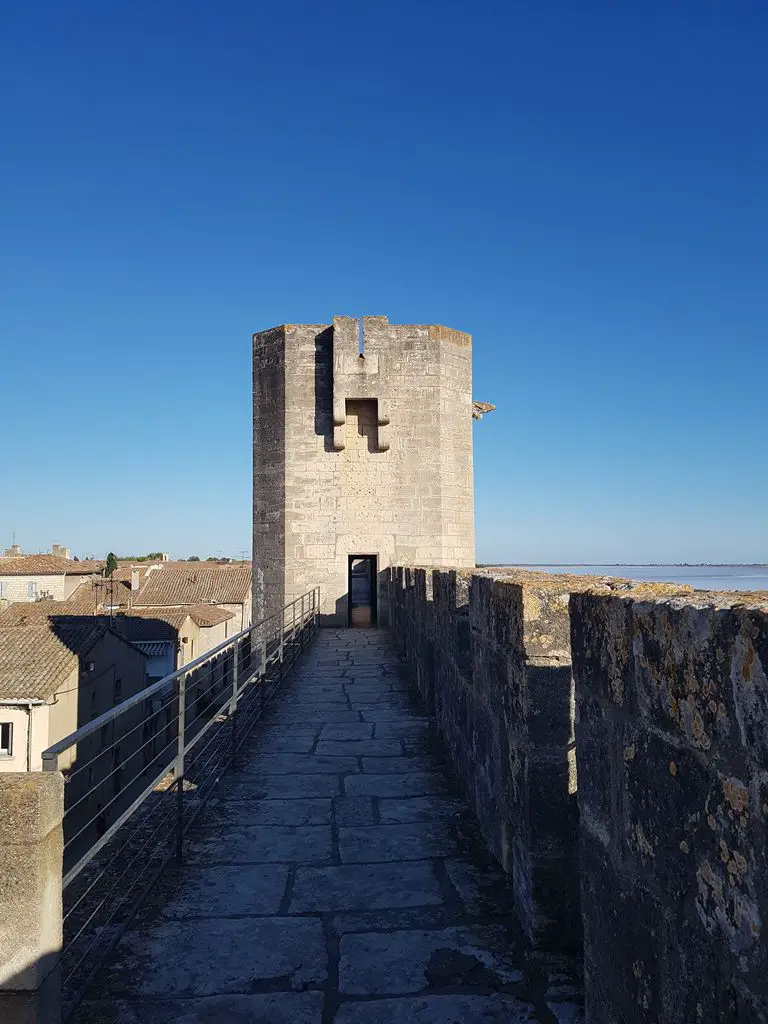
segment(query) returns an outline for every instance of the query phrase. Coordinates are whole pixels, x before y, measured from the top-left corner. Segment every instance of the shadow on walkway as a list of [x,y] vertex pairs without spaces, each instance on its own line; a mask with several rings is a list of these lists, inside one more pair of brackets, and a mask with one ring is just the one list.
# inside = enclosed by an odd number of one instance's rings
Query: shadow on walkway
[[188,839],[184,864],[165,874],[75,1017],[78,1024],[247,1024],[450,1024],[454,1022],[571,1024],[582,1020],[571,960],[528,951],[515,920],[505,878],[484,852],[476,830],[450,783],[429,723],[414,704],[389,635],[377,630],[322,630],[241,754],[238,769],[225,776]]

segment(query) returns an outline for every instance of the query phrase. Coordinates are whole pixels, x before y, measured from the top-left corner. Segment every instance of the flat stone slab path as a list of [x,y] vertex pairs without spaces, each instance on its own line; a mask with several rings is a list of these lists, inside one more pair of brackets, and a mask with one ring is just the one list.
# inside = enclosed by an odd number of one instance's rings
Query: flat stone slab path
[[376,630],[321,630],[243,749],[238,768],[224,778],[187,839],[184,864],[166,872],[74,1018],[80,1024],[296,1024],[515,1024],[522,1022],[577,1024],[582,1021],[575,965],[569,958],[536,954],[527,948],[517,926],[505,877],[485,853],[475,827],[451,783],[430,724],[414,702],[389,634]]

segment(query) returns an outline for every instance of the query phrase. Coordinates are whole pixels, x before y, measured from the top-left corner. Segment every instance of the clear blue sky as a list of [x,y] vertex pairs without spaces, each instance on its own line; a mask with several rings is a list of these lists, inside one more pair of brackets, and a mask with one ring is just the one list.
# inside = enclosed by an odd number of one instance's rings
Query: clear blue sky
[[250,542],[250,333],[281,322],[326,322],[333,314],[387,314],[393,322],[442,322],[474,334],[475,397],[499,406],[476,429],[477,556],[480,561],[768,561],[768,251],[768,8],[757,0],[449,2],[241,2],[37,3],[6,5],[0,37],[0,81],[3,110],[0,234],[2,238],[0,544],[16,539],[30,551],[68,542],[79,554],[166,548],[178,556],[237,552]]

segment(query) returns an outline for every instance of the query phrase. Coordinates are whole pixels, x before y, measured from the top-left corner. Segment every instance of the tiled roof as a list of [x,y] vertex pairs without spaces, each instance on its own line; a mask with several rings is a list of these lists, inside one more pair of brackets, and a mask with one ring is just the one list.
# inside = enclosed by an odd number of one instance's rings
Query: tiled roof
[[84,575],[100,572],[103,568],[104,563],[95,560],[83,561],[70,560],[57,556],[45,554],[37,554],[23,556],[16,558],[0,559],[0,576],[53,575]]
[[134,605],[141,607],[197,605],[203,603],[225,604],[243,603],[249,598],[251,591],[251,570],[248,565],[234,568],[222,567],[214,569],[203,569],[195,568],[196,563],[190,563],[190,567],[181,570],[162,568],[152,573],[137,597]]
[[179,630],[186,616],[182,616],[182,622],[177,625],[169,621],[163,616],[154,615],[150,616],[139,615],[133,614],[117,614],[112,619],[112,628],[131,643],[151,641],[177,642]]
[[203,604],[200,604],[189,607],[187,610],[194,621],[200,626],[206,627],[218,624],[234,617],[234,613],[215,605]]
[[5,611],[0,614],[0,627],[13,626],[24,626],[41,624],[52,617],[79,618],[84,616],[91,617],[95,614],[96,608],[94,600],[75,601],[71,600],[63,601],[15,602],[9,605]]
[[226,569],[240,568],[244,567],[251,568],[251,562],[239,560],[228,562],[220,562],[213,560],[203,560],[196,562],[190,562],[186,560],[170,560],[160,564],[163,568],[168,569]]
[[162,607],[144,608],[134,608],[116,614],[115,621],[122,619],[137,618],[166,623],[178,632],[190,616],[189,608],[166,608]]
[[59,624],[52,628],[49,623],[21,628],[17,626],[0,627],[0,699],[30,699],[49,700],[74,668],[78,667],[78,658],[86,653],[105,632],[105,627],[93,620],[87,624],[75,626]]
[[0,575],[4,576],[19,575],[64,575],[68,570],[69,560],[56,556],[42,554],[23,556],[18,558],[0,559]]
[[68,567],[66,571],[67,575],[84,575],[102,572],[106,564],[104,560],[68,560]]

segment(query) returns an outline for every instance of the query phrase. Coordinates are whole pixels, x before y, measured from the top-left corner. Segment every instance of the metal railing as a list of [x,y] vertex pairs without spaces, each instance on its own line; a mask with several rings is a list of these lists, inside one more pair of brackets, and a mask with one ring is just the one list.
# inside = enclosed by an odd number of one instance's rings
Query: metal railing
[[65,1018],[75,1008],[100,966],[105,962],[163,869],[174,858],[182,858],[184,836],[226,769],[237,762],[238,751],[274,693],[317,627],[320,591],[316,588],[172,673],[132,695],[43,752],[43,771],[61,771],[65,777],[63,886],[64,900],[64,940],[61,965]]

